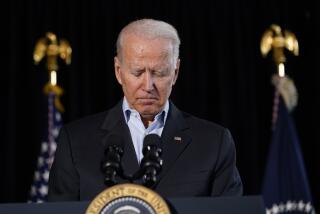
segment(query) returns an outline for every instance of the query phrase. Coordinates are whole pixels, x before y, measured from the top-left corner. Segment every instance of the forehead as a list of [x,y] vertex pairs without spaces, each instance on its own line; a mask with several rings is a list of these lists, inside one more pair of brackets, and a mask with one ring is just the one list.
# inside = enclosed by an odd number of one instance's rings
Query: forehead
[[132,34],[128,34],[130,35],[126,35],[123,37],[122,46],[122,54],[124,58],[142,58],[147,59],[145,58],[161,59],[165,59],[169,57],[169,58],[173,56],[173,46],[171,41],[167,39],[161,38],[147,38],[140,36],[139,36]]

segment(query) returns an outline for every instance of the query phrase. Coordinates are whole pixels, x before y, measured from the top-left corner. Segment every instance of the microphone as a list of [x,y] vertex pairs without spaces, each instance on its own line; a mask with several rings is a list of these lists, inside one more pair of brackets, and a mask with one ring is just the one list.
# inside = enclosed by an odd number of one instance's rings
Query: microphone
[[162,168],[163,160],[161,159],[162,149],[161,139],[158,135],[154,134],[150,134],[145,136],[143,146],[143,151],[142,151],[144,156],[141,162],[140,168],[143,175],[143,179],[144,185],[151,188],[156,182],[157,181],[157,177],[156,177],[160,172]]
[[124,151],[123,150],[123,145],[121,137],[117,135],[113,134],[112,134],[108,137],[108,141],[112,143],[105,148],[104,154],[104,158],[101,164],[101,169],[105,176],[104,181],[105,185],[109,187],[114,185],[117,184],[116,179],[117,175],[121,176],[123,175],[123,171],[121,163],[121,159]]

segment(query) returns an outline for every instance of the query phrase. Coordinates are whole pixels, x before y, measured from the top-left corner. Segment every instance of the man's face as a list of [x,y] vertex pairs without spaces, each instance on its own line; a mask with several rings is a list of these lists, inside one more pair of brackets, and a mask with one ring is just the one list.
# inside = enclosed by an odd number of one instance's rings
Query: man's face
[[121,57],[115,57],[115,72],[117,80],[122,86],[123,91],[130,107],[138,111],[143,118],[152,118],[162,110],[167,100],[171,93],[172,87],[175,83],[177,79],[179,68],[179,60],[175,61],[173,54],[173,48],[171,43],[169,40],[161,39],[156,39],[150,40],[138,37],[134,35],[125,35],[121,51]]

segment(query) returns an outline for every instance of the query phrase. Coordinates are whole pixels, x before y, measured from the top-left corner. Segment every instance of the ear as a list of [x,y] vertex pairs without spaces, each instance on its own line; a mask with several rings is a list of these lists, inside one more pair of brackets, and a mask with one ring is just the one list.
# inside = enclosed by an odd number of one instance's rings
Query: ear
[[180,59],[177,59],[176,66],[175,65],[174,75],[173,84],[174,86],[176,82],[178,77],[180,65]]
[[121,72],[121,64],[119,59],[116,55],[116,57],[114,57],[114,63],[115,75],[117,80],[120,85],[122,85]]

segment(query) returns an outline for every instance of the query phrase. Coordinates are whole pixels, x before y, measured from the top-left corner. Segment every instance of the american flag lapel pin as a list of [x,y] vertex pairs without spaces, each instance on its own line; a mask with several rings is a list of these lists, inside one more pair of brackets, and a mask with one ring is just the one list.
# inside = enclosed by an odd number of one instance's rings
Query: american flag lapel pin
[[182,142],[182,138],[177,136],[174,137],[175,142],[180,143]]

